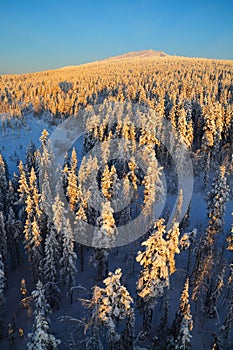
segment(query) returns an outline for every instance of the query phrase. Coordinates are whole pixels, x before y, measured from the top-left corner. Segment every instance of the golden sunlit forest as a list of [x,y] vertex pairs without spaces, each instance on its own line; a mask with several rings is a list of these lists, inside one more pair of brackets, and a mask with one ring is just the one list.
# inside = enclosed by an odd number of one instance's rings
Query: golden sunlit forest
[[183,350],[194,349],[233,350],[233,228],[233,61],[172,56],[148,50],[80,65],[34,73],[1,75],[0,82],[0,349],[52,350],[57,349],[88,350]]

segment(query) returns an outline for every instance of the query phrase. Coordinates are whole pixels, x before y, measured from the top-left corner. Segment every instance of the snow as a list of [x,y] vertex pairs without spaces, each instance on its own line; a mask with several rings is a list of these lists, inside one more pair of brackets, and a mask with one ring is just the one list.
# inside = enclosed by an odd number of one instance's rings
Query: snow
[[2,120],[0,114],[0,152],[7,161],[8,168],[10,176],[17,171],[17,166],[20,160],[25,161],[26,151],[28,145],[29,145],[32,140],[38,148],[40,144],[39,139],[43,130],[46,129],[51,134],[55,127],[51,125],[49,118],[44,115],[41,116],[41,118],[35,117],[33,112],[30,112],[25,115],[25,120],[21,122],[14,120],[10,123],[13,126],[2,129]]

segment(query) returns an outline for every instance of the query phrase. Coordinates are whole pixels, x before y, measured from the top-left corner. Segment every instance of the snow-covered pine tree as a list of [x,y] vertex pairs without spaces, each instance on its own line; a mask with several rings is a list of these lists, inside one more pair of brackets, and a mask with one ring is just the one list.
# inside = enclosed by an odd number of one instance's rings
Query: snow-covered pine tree
[[54,335],[51,334],[49,326],[49,321],[48,316],[50,312],[50,308],[46,300],[44,287],[40,281],[36,284],[36,289],[32,293],[33,298],[35,302],[35,310],[34,314],[35,318],[33,326],[33,332],[28,334],[29,340],[27,344],[28,350],[56,350],[59,344],[60,344],[60,340],[56,339]]

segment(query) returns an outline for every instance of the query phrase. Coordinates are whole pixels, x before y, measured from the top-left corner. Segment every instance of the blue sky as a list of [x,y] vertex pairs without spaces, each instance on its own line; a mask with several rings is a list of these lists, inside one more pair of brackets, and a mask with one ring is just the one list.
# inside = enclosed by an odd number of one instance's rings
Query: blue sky
[[98,1],[90,0],[83,1],[75,0],[12,0],[6,1],[0,0],[0,73],[17,73],[42,70],[83,63],[100,59],[127,52],[148,49],[161,50],[171,54],[199,57],[233,59],[233,0],[218,1],[214,0],[178,1],[136,0],[102,0]]

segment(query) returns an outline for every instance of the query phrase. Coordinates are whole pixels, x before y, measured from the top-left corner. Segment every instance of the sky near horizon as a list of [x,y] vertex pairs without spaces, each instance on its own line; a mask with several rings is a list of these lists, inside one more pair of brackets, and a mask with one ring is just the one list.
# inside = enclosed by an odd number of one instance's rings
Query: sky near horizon
[[216,0],[176,1],[168,0],[163,2],[155,0],[103,0],[99,1],[91,0],[40,0],[36,1],[28,0],[12,0],[6,1],[0,0],[0,74],[9,73],[20,73],[50,69],[70,65],[75,65],[100,59],[132,51],[148,49],[160,50],[170,54],[195,57],[204,57],[226,59],[233,59],[233,0]]

